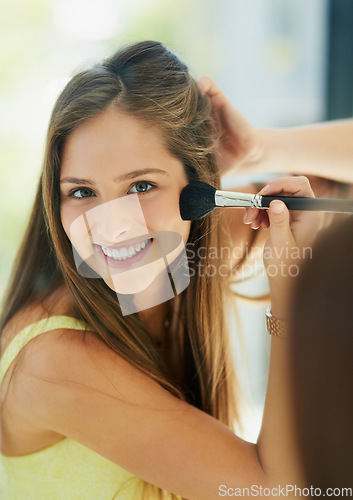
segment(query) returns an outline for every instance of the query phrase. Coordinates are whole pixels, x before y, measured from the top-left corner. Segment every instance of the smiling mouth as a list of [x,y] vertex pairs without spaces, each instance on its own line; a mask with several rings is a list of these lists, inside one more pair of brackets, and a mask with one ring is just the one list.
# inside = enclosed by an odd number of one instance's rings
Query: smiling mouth
[[147,238],[147,239],[125,247],[121,246],[119,249],[111,247],[106,247],[100,246],[102,251],[105,256],[113,259],[116,261],[125,261],[131,259],[140,253],[152,240],[151,238]]

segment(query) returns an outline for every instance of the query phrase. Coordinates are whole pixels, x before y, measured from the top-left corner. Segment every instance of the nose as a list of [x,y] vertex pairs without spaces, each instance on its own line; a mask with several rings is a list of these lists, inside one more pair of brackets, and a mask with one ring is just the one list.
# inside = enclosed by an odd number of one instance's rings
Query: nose
[[123,207],[119,207],[118,200],[115,200],[101,204],[88,212],[87,219],[90,231],[94,242],[102,245],[116,242],[124,238],[131,229],[132,225],[132,221],[127,212]]
[[122,198],[115,199],[97,206],[90,210],[86,214],[86,219],[93,242],[102,246],[109,246],[109,244],[116,243],[133,237],[138,233],[142,234],[148,232],[142,211],[137,196],[130,195]]
[[119,240],[126,239],[128,234],[131,230],[132,225],[132,221],[128,219],[128,214],[111,212],[105,211],[104,216],[98,222],[96,226],[96,232],[99,239],[100,244],[118,242]]

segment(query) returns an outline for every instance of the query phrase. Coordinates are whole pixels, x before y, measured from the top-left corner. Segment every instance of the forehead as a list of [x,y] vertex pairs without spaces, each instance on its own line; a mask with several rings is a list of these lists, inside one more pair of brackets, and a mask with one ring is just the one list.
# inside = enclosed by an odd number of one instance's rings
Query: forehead
[[61,169],[62,176],[72,169],[89,170],[91,166],[103,168],[107,166],[114,168],[141,168],[141,166],[152,166],[157,162],[169,161],[172,157],[167,148],[166,142],[160,129],[156,126],[123,111],[116,106],[111,106],[102,113],[86,121],[77,127],[67,138],[64,148]]

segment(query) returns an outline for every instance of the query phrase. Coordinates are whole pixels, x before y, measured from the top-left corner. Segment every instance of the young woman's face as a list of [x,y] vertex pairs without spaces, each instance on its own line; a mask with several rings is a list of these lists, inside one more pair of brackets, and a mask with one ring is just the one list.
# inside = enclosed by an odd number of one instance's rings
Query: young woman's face
[[164,255],[169,263],[179,254],[188,238],[191,223],[182,220],[179,211],[179,198],[181,190],[188,183],[182,162],[169,153],[159,130],[143,121],[128,114],[115,106],[111,106],[103,113],[85,122],[72,132],[65,143],[60,176],[61,204],[61,218],[63,227],[77,253],[112,289],[119,293],[130,294],[144,290],[165,267]]

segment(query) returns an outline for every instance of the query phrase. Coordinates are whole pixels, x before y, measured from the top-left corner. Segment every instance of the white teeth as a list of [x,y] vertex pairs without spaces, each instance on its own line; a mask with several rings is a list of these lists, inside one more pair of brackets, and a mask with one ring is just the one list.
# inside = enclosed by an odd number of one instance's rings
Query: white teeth
[[114,259],[115,260],[119,259],[120,257],[118,250],[115,249],[111,251],[112,255],[111,255]]
[[128,256],[128,250],[125,248],[121,248],[120,251],[120,257],[125,258],[125,260]]
[[122,247],[119,252],[119,250],[102,247],[103,252],[106,256],[111,257],[115,260],[124,260],[131,258],[141,251],[146,246],[149,241],[149,239],[148,239],[143,242],[132,245],[128,248]]

